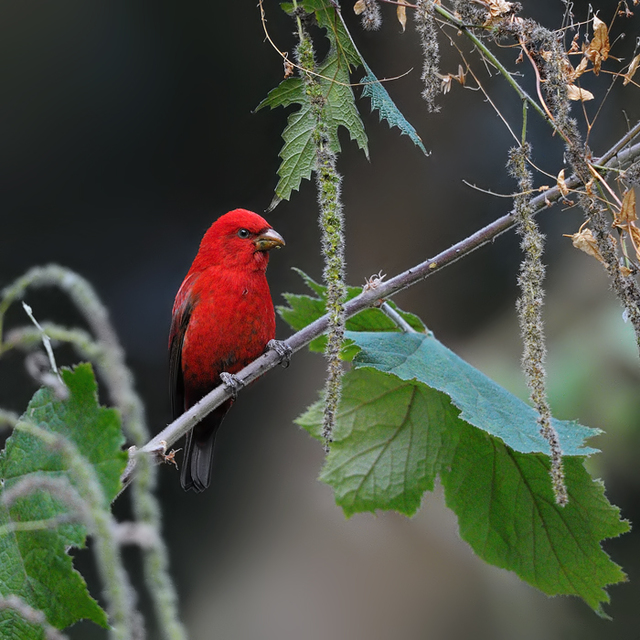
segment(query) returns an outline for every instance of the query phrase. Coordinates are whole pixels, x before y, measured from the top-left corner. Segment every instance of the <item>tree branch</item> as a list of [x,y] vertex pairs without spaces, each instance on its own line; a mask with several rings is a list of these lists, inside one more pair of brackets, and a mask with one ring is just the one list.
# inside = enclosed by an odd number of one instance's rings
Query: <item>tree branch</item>
[[[366,308],[378,306],[386,299],[419,282],[489,242],[515,225],[514,213],[510,212],[433,257],[405,271],[386,281],[381,282],[373,289],[369,289],[344,304],[345,318],[352,317]],[[232,396],[232,390],[221,384],[212,391],[138,450],[132,447],[130,463],[122,477],[123,485],[127,486],[134,474],[136,457],[142,454],[152,454],[162,461],[167,449],[183,436],[213,410]],[[640,130],[640,125],[637,125],[607,152],[606,156],[595,162],[609,168],[625,166],[640,156],[640,142],[621,150]],[[269,350],[236,374],[247,385],[280,363],[281,358],[274,350]],[[324,315],[290,337],[285,342],[294,354],[328,329],[328,315]],[[534,216],[562,198],[559,188],[554,186],[530,201]],[[574,189],[582,183],[573,175],[566,180],[567,188]]]

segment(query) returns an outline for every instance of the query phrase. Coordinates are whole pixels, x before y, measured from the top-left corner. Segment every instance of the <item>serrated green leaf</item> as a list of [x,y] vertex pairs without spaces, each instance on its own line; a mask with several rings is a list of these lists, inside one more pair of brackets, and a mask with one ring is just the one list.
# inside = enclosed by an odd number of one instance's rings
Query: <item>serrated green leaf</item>
[[[83,579],[73,568],[67,547],[84,547],[86,534],[84,526],[68,523],[37,531],[16,531],[0,536],[0,596],[17,595],[35,609],[43,611],[52,626],[62,629],[82,619],[88,619],[102,626],[107,627],[106,614],[90,596]],[[59,400],[50,389],[43,388],[34,395],[22,419],[66,438],[74,444],[78,452],[92,465],[104,492],[104,505],[106,509],[120,488],[120,476],[126,464],[127,456],[121,449],[124,442],[117,411],[98,406],[95,380],[90,364],[78,365],[73,371],[63,370],[62,375],[70,393],[67,400]],[[68,473],[64,457],[59,451],[49,449],[42,440],[18,429],[8,439],[0,457],[0,476],[3,480],[3,492],[21,481],[43,475],[49,478],[66,478],[73,486],[74,476]],[[0,526],[57,518],[68,509],[61,499],[43,491],[38,491],[16,501],[10,508],[0,505]]]
[[[324,99],[323,121],[330,148],[337,154],[341,148],[338,135],[338,128],[344,125],[351,137],[368,158],[368,142],[366,132],[355,103],[355,98],[350,85],[350,65],[360,64],[360,59],[333,5],[322,0],[307,0],[304,5],[307,12],[315,14],[319,25],[325,29],[331,45],[328,54],[316,70],[315,77]],[[299,104],[300,108],[289,116],[283,135],[284,144],[279,154],[282,162],[278,170],[279,180],[275,190],[274,205],[280,200],[289,200],[292,191],[298,190],[303,179],[309,179],[316,165],[316,152],[313,136],[319,124],[312,109],[309,95],[301,78],[290,78],[285,80],[258,105],[257,110],[267,106],[271,108]]]
[[517,453],[506,446],[500,441],[466,425],[458,439],[450,468],[441,472],[447,505],[457,514],[461,536],[481,558],[496,566],[514,571],[520,578],[549,595],[577,595],[602,616],[601,603],[610,601],[604,587],[626,580],[625,575],[603,550],[600,543],[605,539],[619,536],[630,528],[627,522],[620,520],[619,510],[606,500],[602,483],[591,478],[584,468],[584,457],[564,457],[564,468],[569,497],[569,504],[563,508],[556,504],[549,479],[549,459],[543,455]]
[[[289,306],[276,306],[279,315],[297,332],[326,313],[326,287],[318,283],[299,269],[294,269],[303,279],[306,284],[317,296],[285,293],[283,295]],[[391,331],[399,331],[398,326],[387,316],[376,307],[364,310],[346,321],[346,330],[355,331],[372,331],[376,332]],[[418,316],[401,310],[393,302],[387,301],[416,331],[425,332],[426,328]],[[326,344],[326,336],[321,336],[309,343],[309,349],[313,352],[323,352]],[[361,287],[347,287],[346,300],[350,300],[363,292]],[[347,351],[347,359],[351,359],[355,352]]]
[[[540,433],[535,410],[460,358],[431,335],[424,334],[347,332],[346,337],[350,338],[361,350],[354,359],[355,367],[373,367],[381,371],[392,373],[404,380],[417,380],[448,395],[455,406],[461,410],[459,418],[499,438],[511,448],[522,453],[550,453],[549,445]],[[558,433],[563,455],[588,455],[596,451],[584,445],[584,440],[598,434],[599,430],[582,426],[573,421],[562,421],[553,419],[553,425]]]
[[380,121],[386,120],[390,127],[395,127],[399,128],[402,135],[407,135],[417,147],[421,149],[425,155],[429,155],[415,129],[406,119],[396,106],[383,84],[378,80],[366,63],[362,62],[367,73],[360,81],[363,85],[362,97],[368,97],[371,101],[371,110],[378,110]]
[[[578,595],[602,615],[601,603],[609,601],[605,586],[625,580],[624,572],[601,550],[600,542],[628,531],[628,523],[620,520],[618,509],[607,503],[601,483],[592,480],[583,468],[584,457],[565,457],[565,472],[570,502],[565,508],[556,505],[549,478],[549,461],[544,454],[524,454],[511,450],[501,440],[464,422],[447,396],[415,380],[406,380],[369,367],[352,370],[343,376],[343,394],[336,418],[333,443],[319,478],[334,488],[335,498],[348,517],[356,512],[392,509],[411,516],[418,508],[424,491],[433,489],[435,475],[441,476],[448,506],[458,515],[461,536],[487,562],[512,571],[546,594]],[[296,421],[314,437],[322,441],[322,402],[316,403]]]
[[37,624],[28,622],[15,611],[11,609],[0,610],[0,637],[4,640],[47,640],[43,626]]
[[279,106],[286,107],[295,104],[299,104],[301,100],[301,91],[304,91],[304,84],[300,77],[284,79],[280,84],[269,92],[267,96],[257,107],[256,111],[266,107],[274,108]]
[[[393,509],[407,515],[413,515],[419,507],[424,491],[433,490],[435,478],[442,467],[449,464],[457,431],[450,426],[456,419],[456,412],[446,396],[423,385],[403,381],[370,368],[349,372],[343,377],[342,397],[333,434],[331,449],[319,478],[334,488],[336,501],[343,509],[347,517],[357,512]],[[321,441],[322,405],[319,401],[295,421]]]
[[335,3],[330,0],[304,0],[304,8],[307,13],[315,13],[316,20],[319,26],[326,29],[332,39],[336,44],[336,49],[340,52],[340,56],[350,65],[355,66],[359,66],[363,63],[362,58],[355,46],[347,28],[342,18],[341,12],[337,10]]

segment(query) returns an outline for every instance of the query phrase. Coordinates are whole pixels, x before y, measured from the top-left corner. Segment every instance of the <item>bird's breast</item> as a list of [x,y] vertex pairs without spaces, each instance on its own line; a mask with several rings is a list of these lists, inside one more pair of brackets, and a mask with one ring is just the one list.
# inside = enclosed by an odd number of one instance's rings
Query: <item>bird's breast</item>
[[275,337],[275,315],[269,289],[264,272],[254,272],[242,275],[223,273],[211,274],[198,283],[197,302],[193,308],[185,336],[182,353],[183,374],[186,386],[203,385],[212,388],[219,383],[219,374],[223,371],[236,373],[263,352],[268,341]]

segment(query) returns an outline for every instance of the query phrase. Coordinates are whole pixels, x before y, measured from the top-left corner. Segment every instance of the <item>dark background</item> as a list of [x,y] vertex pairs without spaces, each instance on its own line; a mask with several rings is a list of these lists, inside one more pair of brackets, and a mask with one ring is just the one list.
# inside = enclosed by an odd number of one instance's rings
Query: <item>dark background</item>
[[[173,298],[206,229],[218,215],[239,206],[263,212],[272,198],[286,111],[252,111],[282,76],[281,59],[265,40],[255,2],[62,1],[4,3],[0,23],[0,287],[35,265],[55,262],[72,268],[92,282],[108,309],[125,349],[154,432],[169,422],[166,344]],[[160,468],[160,492],[166,535],[183,616],[193,639],[288,640],[326,638],[350,640],[492,638],[637,638],[640,572],[638,537],[633,533],[606,543],[606,550],[628,571],[631,583],[611,588],[613,622],[601,621],[579,600],[546,598],[506,572],[484,565],[457,536],[455,517],[444,508],[440,491],[425,496],[423,508],[412,521],[393,514],[359,515],[346,522],[327,487],[315,481],[322,462],[322,449],[291,422],[315,398],[324,378],[323,358],[304,353],[242,394],[219,435],[212,487],[203,495],[183,494],[173,467]],[[432,153],[428,158],[359,102],[370,139],[371,162],[342,134],[348,278],[355,285],[379,270],[391,275],[433,255],[509,210],[510,202],[465,187],[462,179],[502,194],[517,188],[503,169],[512,138],[481,94],[454,85],[439,114],[428,114],[420,96],[420,50],[413,26],[402,36],[391,6],[382,7],[385,21],[380,33],[363,33],[346,4],[344,10],[361,50],[379,78],[413,72],[386,87]],[[638,362],[633,336],[597,262],[573,249],[563,233],[575,233],[582,220],[580,212],[556,207],[539,217],[547,235],[549,370],[550,397],[555,414],[608,431],[596,444],[606,452],[589,463],[593,474],[605,478],[609,497],[631,521],[638,521]],[[506,386],[526,398],[519,367],[520,349],[514,306],[519,253],[517,237],[510,233],[396,298],[401,307],[419,314],[443,342]],[[307,183],[268,217],[288,245],[273,257],[268,274],[276,304],[284,291],[304,292],[293,265],[320,279],[321,267],[314,185]],[[639,89],[619,83],[606,100],[590,139],[595,156],[602,153],[640,117]],[[35,388],[16,353],[0,361],[0,405],[21,412]],[[528,116],[536,162],[554,176],[562,166],[562,146],[535,114]],[[59,292],[44,291],[28,295],[37,318],[73,324],[78,316]],[[473,66],[516,131],[520,130],[521,106],[500,78],[488,78],[482,63]],[[293,47],[293,24],[272,1],[265,4],[271,35],[283,51]],[[560,26],[565,5],[558,0],[524,2],[525,13],[553,28]],[[627,31],[611,53],[630,60],[640,24],[638,16],[616,22],[611,34]],[[455,51],[441,40],[444,72],[458,72]],[[612,77],[602,74],[583,83],[602,96]],[[73,638],[101,638],[93,626],[80,624],[71,633]],[[609,23],[617,3],[601,2],[600,17]],[[8,327],[25,322],[18,304],[9,312]],[[78,564],[92,575],[90,552],[79,552]],[[137,550],[125,554],[139,582]],[[588,3],[576,2],[576,19],[586,19]],[[501,58],[511,64],[519,52],[504,49]],[[537,184],[553,184],[553,179],[536,176]],[[279,323],[278,337],[288,336],[288,328]],[[126,499],[117,508],[127,517]],[[72,362],[63,349],[59,359]]]

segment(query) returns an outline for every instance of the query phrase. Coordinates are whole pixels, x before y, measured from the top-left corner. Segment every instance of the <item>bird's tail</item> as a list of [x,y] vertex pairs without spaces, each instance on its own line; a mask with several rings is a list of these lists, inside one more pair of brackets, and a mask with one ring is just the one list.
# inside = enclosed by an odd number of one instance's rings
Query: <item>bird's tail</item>
[[210,486],[215,437],[227,409],[220,411],[224,405],[211,413],[191,431],[187,434],[181,473],[181,486],[185,491],[192,490],[198,494]]

